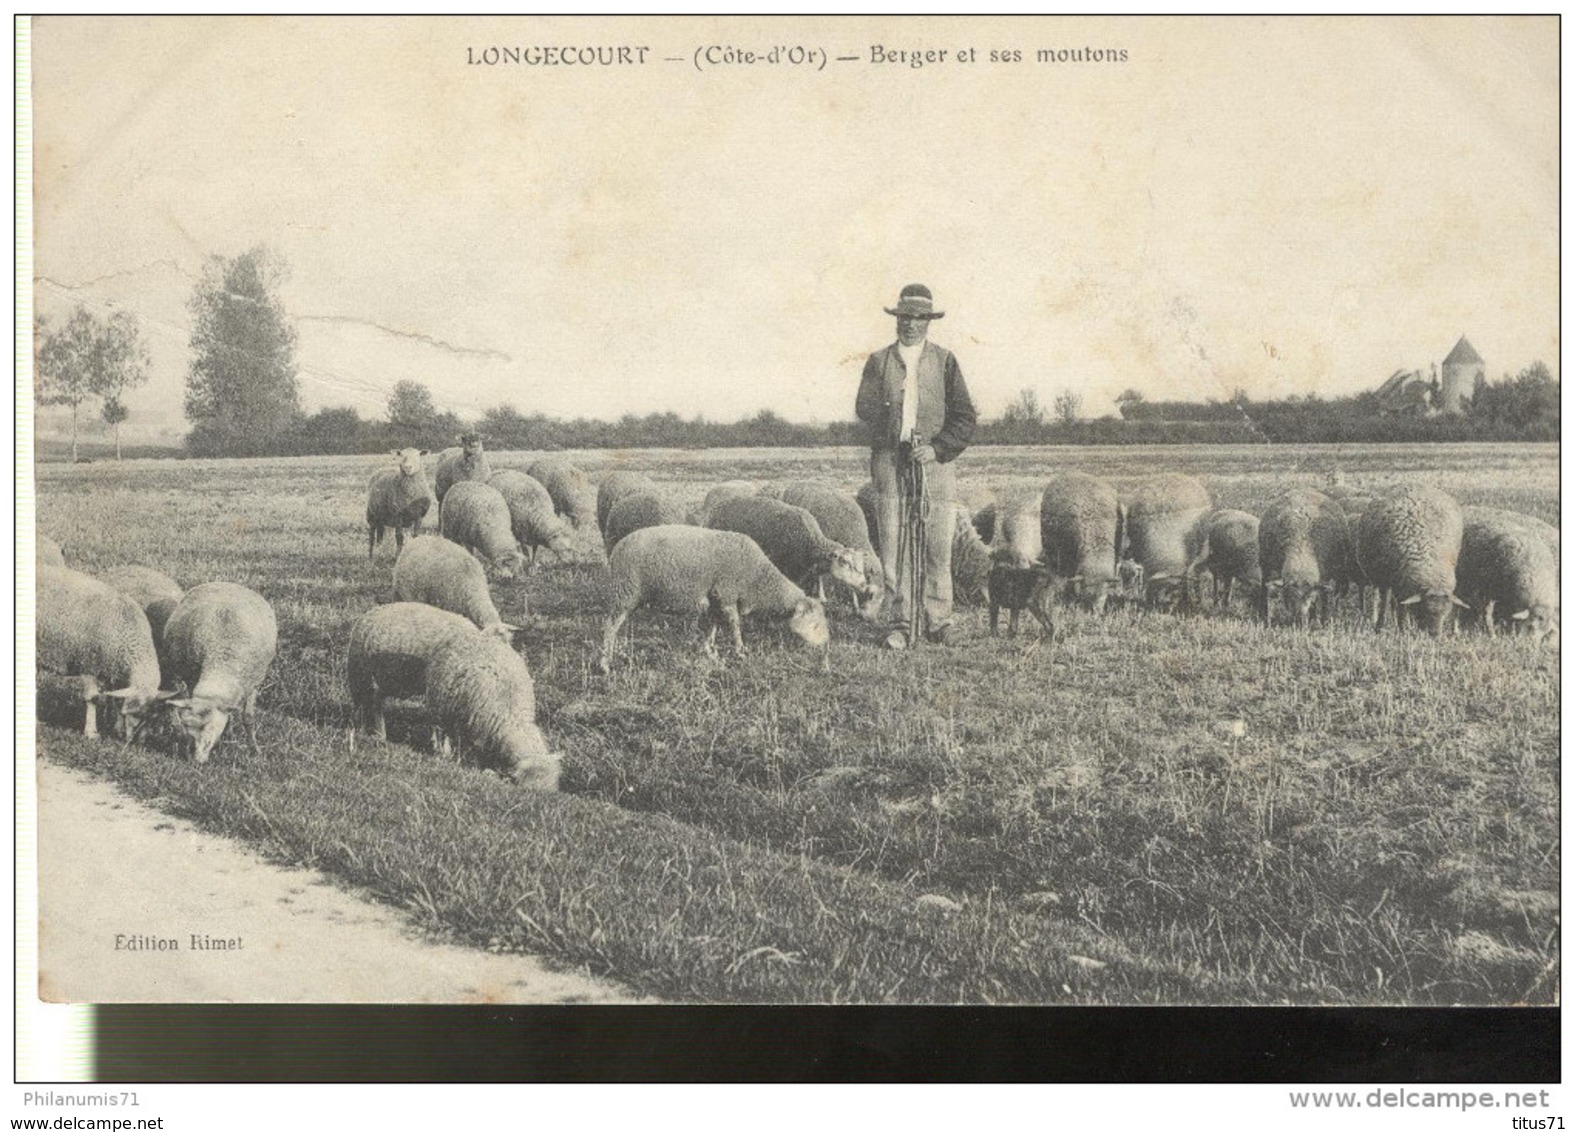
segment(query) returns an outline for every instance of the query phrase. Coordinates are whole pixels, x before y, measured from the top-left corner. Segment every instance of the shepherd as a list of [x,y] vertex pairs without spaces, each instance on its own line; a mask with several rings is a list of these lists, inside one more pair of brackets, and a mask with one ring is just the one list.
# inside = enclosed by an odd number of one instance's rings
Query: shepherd
[[946,646],[955,643],[950,562],[955,520],[956,478],[952,463],[968,446],[978,417],[957,361],[950,351],[927,340],[930,322],[943,317],[927,285],[911,284],[901,290],[896,308],[882,308],[896,319],[897,340],[867,358],[856,400],[856,414],[871,430],[870,473],[876,495],[880,553],[885,579],[885,646],[905,649],[923,639]]

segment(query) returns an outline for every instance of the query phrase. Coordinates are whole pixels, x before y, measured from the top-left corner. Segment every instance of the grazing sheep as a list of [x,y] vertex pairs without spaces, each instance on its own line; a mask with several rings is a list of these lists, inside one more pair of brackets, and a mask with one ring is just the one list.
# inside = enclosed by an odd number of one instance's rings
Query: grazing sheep
[[855,492],[855,499],[865,517],[867,534],[870,543],[879,551],[879,535],[877,513],[876,493],[873,481],[867,481]]
[[39,569],[48,566],[63,567],[67,565],[62,551],[58,544],[45,535],[38,534],[36,538],[36,564]]
[[619,500],[609,513],[604,528],[604,546],[609,555],[620,540],[636,530],[663,525],[680,525],[685,523],[685,513],[681,505],[664,491],[657,490],[626,496]]
[[958,484],[958,502],[967,512],[972,523],[985,543],[994,542],[996,518],[1000,507],[1000,501],[995,491],[987,485],[976,481]]
[[986,605],[989,601],[989,581],[994,561],[990,548],[981,537],[965,510],[959,509],[956,516],[951,562],[954,600],[968,605]]
[[439,453],[433,483],[435,497],[440,506],[451,487],[460,482],[472,481],[485,483],[494,472],[487,459],[480,437],[473,433],[467,433],[459,437],[459,446],[445,449]]
[[508,509],[512,534],[528,557],[531,569],[535,570],[538,548],[545,547],[567,564],[577,560],[572,533],[568,525],[555,511],[550,495],[542,484],[526,473],[511,469],[497,472],[486,482],[502,496]]
[[597,517],[598,529],[606,533],[607,517],[618,501],[627,496],[659,491],[657,484],[648,476],[642,473],[625,470],[615,470],[604,475],[597,488]]
[[1009,635],[1016,636],[1020,611],[1027,607],[1040,622],[1046,634],[1053,633],[1053,623],[1043,604],[1051,579],[1043,560],[1041,500],[1037,493],[1026,493],[1009,498],[998,510],[988,587],[991,635],[997,634],[999,612],[1003,607],[1009,611]]
[[226,727],[230,714],[239,709],[246,724],[252,751],[258,752],[256,733],[256,702],[258,690],[272,663],[277,649],[278,633],[274,611],[263,597],[244,586],[223,581],[198,585],[184,595],[166,624],[164,640],[173,674],[190,689],[188,697],[169,700],[181,729],[192,742],[195,761],[204,764]]
[[456,637],[437,653],[427,669],[425,702],[428,711],[444,731],[443,750],[448,753],[452,741],[458,741],[459,753],[529,788],[550,791],[558,789],[560,757],[551,751],[535,721],[534,685],[525,661],[503,642],[484,636],[478,641]]
[[397,553],[403,547],[406,527],[410,528],[412,536],[420,536],[422,521],[432,505],[433,494],[426,478],[422,457],[427,454],[424,450],[413,448],[391,450],[396,462],[394,466],[378,468],[369,479],[366,518],[369,529],[368,558],[372,560],[375,547],[382,541],[385,527],[393,527]]
[[1172,472],[1141,480],[1131,488],[1125,500],[1127,537],[1131,558],[1142,568],[1147,603],[1151,606],[1167,604],[1178,596],[1184,609],[1192,604],[1187,568],[1200,554],[1206,533],[1207,518],[1214,506],[1207,488],[1196,477]]
[[1472,508],[1473,515],[1465,520],[1457,569],[1458,591],[1489,635],[1495,632],[1495,613],[1517,630],[1531,633],[1539,640],[1557,633],[1559,618],[1558,556],[1544,537],[1512,513],[1483,516],[1479,508]]
[[1271,601],[1276,591],[1300,628],[1309,628],[1314,605],[1318,607],[1322,623],[1329,623],[1331,599],[1351,581],[1354,556],[1350,523],[1342,506],[1322,492],[1309,488],[1294,488],[1284,492],[1272,502],[1259,523],[1257,546],[1263,590],[1258,607],[1266,625],[1272,622]]
[[175,581],[159,571],[140,565],[123,565],[111,568],[100,575],[100,579],[138,603],[147,617],[161,668],[161,688],[173,687],[173,676],[163,644],[163,632],[169,618],[183,596],[183,590]]
[[455,640],[479,642],[482,633],[466,618],[420,602],[398,602],[380,606],[363,615],[352,625],[347,652],[347,681],[358,724],[371,730],[379,739],[387,739],[383,705],[384,698],[411,699],[425,697],[427,668],[442,649]]
[[1047,566],[1052,574],[1067,580],[1067,596],[1079,601],[1093,613],[1103,612],[1111,595],[1118,589],[1117,552],[1121,541],[1123,514],[1117,491],[1108,481],[1075,470],[1051,478],[1040,498],[1041,541]]
[[1468,524],[1475,520],[1512,524],[1535,534],[1542,538],[1554,555],[1555,563],[1560,559],[1560,528],[1534,517],[1520,512],[1475,506],[1462,507],[1463,521]]
[[1358,524],[1357,557],[1360,568],[1380,593],[1376,626],[1382,629],[1391,596],[1399,612],[1409,609],[1413,617],[1437,636],[1453,619],[1455,607],[1466,605],[1456,594],[1456,571],[1463,535],[1463,515],[1457,501],[1435,487],[1419,486],[1404,488],[1371,504]]
[[40,669],[80,678],[84,708],[83,734],[97,736],[97,708],[106,698],[120,702],[120,725],[140,724],[157,698],[160,680],[159,662],[148,619],[136,601],[105,582],[62,566],[46,566],[38,571],[36,616],[37,662]]
[[497,572],[500,578],[508,579],[524,567],[525,559],[514,536],[514,518],[508,502],[497,488],[488,483],[466,481],[453,485],[440,507],[440,528],[443,536],[465,548],[479,553]]
[[466,618],[483,631],[508,643],[518,631],[517,627],[503,622],[490,596],[482,567],[464,548],[451,541],[435,535],[411,539],[396,562],[393,573],[392,597],[395,602],[421,602]]
[[711,511],[708,525],[711,529],[734,531],[751,536],[778,569],[796,584],[807,590],[820,585],[827,576],[869,597],[863,555],[826,536],[813,516],[802,508],[767,498],[752,496],[722,499]]
[[828,538],[864,555],[865,582],[862,601],[858,590],[854,591],[855,606],[866,619],[872,621],[879,617],[881,600],[884,596],[884,574],[863,509],[853,495],[824,485],[805,481],[792,481],[782,487],[781,502],[804,508],[815,518]]
[[1263,575],[1260,565],[1260,519],[1244,511],[1225,509],[1214,512],[1208,520],[1203,548],[1198,558],[1188,566],[1189,574],[1195,575],[1206,570],[1212,578],[1211,589],[1214,602],[1228,606],[1238,580],[1251,593],[1256,593],[1263,584]]
[[561,456],[539,457],[525,470],[546,488],[552,498],[556,512],[568,519],[577,532],[585,530],[596,521],[597,503],[597,491],[588,478],[579,468]]
[[731,480],[710,488],[699,508],[691,517],[695,525],[709,526],[711,516],[718,505],[728,499],[747,497],[752,497],[758,494],[759,485],[751,481],[739,480]]
[[610,556],[611,592],[597,671],[607,672],[618,629],[634,610],[647,603],[675,613],[706,612],[710,626],[706,649],[713,652],[718,622],[725,622],[731,631],[735,654],[744,654],[740,618],[753,612],[787,617],[790,630],[810,645],[824,649],[830,641],[824,606],[783,575],[750,536],[736,532],[669,524],[635,531],[620,541]]
[[1321,489],[1322,493],[1340,506],[1353,525],[1378,497],[1365,490],[1339,484],[1330,484]]

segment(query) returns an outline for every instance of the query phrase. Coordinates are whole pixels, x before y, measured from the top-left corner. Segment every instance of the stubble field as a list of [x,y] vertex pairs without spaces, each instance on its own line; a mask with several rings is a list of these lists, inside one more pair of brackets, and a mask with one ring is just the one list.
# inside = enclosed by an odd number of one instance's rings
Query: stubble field
[[[848,610],[835,612],[830,673],[774,625],[745,624],[748,657],[708,661],[688,619],[636,613],[632,654],[595,677],[606,565],[556,566],[492,590],[505,619],[528,628],[521,647],[536,681],[539,723],[565,761],[561,795],[539,796],[431,752],[418,706],[392,713],[389,744],[352,735],[343,659],[350,624],[388,592],[392,547],[366,562],[365,482],[384,457],[39,466],[37,524],[87,573],[126,561],[156,566],[185,585],[232,579],[271,600],[281,624],[280,655],[262,692],[262,758],[228,735],[208,766],[73,733],[61,683],[41,678],[42,756],[97,771],[170,811],[330,873],[410,911],[436,934],[481,948],[532,951],[672,1000],[789,1002],[1270,1003],[1548,1003],[1558,998],[1558,653],[1510,636],[1375,634],[1348,600],[1329,629],[1262,628],[1243,603],[1182,616],[1122,607],[1101,618],[1058,607],[1059,640],[989,638],[983,609],[964,609],[961,645],[887,654]],[[1332,470],[1355,488],[1429,482],[1465,503],[1509,507],[1558,524],[1556,446],[1415,446],[972,449],[958,475],[1006,490],[1076,467],[1125,483],[1161,470],[1199,474],[1221,505],[1259,512],[1282,486],[1321,484]],[[721,480],[815,478],[852,490],[866,478],[863,453],[845,449],[571,453],[592,476],[615,467],[647,472],[692,503]],[[525,467],[530,454],[499,453],[494,466]]]

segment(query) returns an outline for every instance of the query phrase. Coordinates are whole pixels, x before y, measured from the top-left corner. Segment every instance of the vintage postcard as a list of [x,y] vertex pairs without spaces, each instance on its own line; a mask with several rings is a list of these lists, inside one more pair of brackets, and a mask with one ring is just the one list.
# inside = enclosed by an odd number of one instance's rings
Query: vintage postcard
[[1559,1000],[1559,18],[250,18],[39,17],[21,26],[30,47],[34,568],[37,661],[17,713],[36,726],[38,997],[47,1002],[1551,1005]]

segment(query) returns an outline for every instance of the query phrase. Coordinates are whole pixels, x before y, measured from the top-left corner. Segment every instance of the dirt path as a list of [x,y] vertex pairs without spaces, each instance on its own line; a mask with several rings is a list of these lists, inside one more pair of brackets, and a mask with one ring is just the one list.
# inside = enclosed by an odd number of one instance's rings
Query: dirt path
[[613,984],[549,970],[532,957],[500,955],[424,941],[398,911],[351,895],[314,870],[277,868],[249,849],[199,830],[189,822],[155,811],[89,774],[39,760],[40,994],[45,1000],[68,1002],[593,1003],[637,1001],[629,992]]

